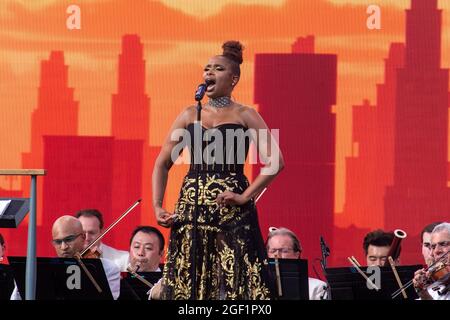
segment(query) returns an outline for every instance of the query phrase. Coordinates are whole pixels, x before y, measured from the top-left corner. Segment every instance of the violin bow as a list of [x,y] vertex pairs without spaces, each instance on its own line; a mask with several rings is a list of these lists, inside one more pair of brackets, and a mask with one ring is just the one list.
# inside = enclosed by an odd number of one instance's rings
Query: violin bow
[[80,255],[82,256],[100,240],[116,225],[130,212],[141,202],[141,199],[138,199],[135,203],[128,208],[118,219],[114,222],[103,232],[90,244],[82,251]]

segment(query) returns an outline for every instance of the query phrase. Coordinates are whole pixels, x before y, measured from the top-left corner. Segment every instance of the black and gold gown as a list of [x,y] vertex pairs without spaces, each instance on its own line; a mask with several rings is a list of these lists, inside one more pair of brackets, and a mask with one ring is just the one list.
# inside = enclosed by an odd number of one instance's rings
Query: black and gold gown
[[[241,124],[227,123],[208,130],[202,128],[203,135],[208,134],[215,130],[223,135],[224,161],[206,162],[199,166],[199,189],[196,252],[195,258],[193,252],[193,220],[195,208],[196,169],[192,160],[190,169],[184,179],[178,200],[175,207],[175,212],[178,216],[172,226],[166,261],[163,271],[162,299],[192,299],[193,269],[193,259],[195,259],[197,291],[195,299],[242,299],[257,300],[270,298],[266,253],[258,222],[256,208],[253,200],[241,206],[219,206],[216,202],[216,196],[226,190],[241,194],[250,185],[243,173],[243,161],[238,162],[238,150],[244,149],[244,160],[247,156],[250,138],[237,135],[232,146],[226,144],[225,135],[248,132]],[[190,124],[186,129],[193,138],[194,125]],[[225,160],[231,156],[235,163]],[[208,143],[203,142],[203,149],[215,139]],[[192,159],[193,141],[190,145]]]

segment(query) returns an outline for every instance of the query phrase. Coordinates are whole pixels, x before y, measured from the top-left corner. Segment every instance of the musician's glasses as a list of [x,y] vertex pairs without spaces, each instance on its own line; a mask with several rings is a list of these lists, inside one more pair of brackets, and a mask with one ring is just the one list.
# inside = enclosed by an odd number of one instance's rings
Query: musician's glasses
[[53,239],[52,242],[54,246],[61,246],[63,242],[67,244],[65,245],[69,245],[79,237],[83,233],[78,233],[80,234],[72,235],[68,236],[62,239]]

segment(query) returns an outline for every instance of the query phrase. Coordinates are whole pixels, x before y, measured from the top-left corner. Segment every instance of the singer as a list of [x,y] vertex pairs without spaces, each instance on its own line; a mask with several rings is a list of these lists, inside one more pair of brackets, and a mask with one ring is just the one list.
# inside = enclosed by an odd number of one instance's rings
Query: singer
[[[204,85],[199,86],[195,95],[197,101],[202,100],[204,93],[209,99],[199,114],[195,106],[188,107],[176,119],[155,163],[152,180],[153,190],[153,206],[158,224],[171,229],[169,245],[161,283],[160,299],[269,299],[271,294],[265,261],[267,257],[259,227],[256,208],[254,200],[285,166],[278,145],[261,116],[253,108],[241,105],[230,97],[240,78],[240,65],[243,61],[241,44],[235,40],[223,43],[223,54],[211,57],[203,71]],[[190,169],[184,179],[173,214],[163,208],[163,200],[169,171],[180,153],[174,152],[179,142],[172,134],[176,130],[185,130],[192,138],[189,146],[191,159]],[[251,142],[255,143],[263,165],[260,173],[250,185],[243,172],[246,156]],[[202,137],[201,147],[203,156],[200,162],[193,158],[195,129],[200,130]],[[201,127],[196,121],[201,114]]]

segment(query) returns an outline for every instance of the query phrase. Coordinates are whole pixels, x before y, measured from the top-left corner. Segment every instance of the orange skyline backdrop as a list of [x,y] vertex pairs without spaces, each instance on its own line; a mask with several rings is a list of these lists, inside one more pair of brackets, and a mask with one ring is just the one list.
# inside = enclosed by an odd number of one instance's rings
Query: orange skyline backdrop
[[[220,53],[220,46],[224,40],[239,39],[246,47],[241,81],[234,97],[244,104],[253,105],[253,65],[255,53],[277,53],[290,52],[292,44],[298,36],[315,35],[317,53],[338,54],[338,94],[335,109],[337,117],[336,180],[335,210],[340,213],[345,197],[345,156],[351,155],[351,108],[367,98],[375,104],[376,84],[383,81],[384,60],[387,56],[390,42],[404,42],[405,18],[404,10],[409,7],[409,1],[374,1],[279,0],[275,1],[215,0],[214,5],[204,6],[211,1],[143,0],[27,1],[2,0],[0,4],[0,105],[2,117],[0,124],[0,168],[16,168],[21,166],[21,153],[30,151],[30,117],[37,104],[40,60],[48,59],[51,50],[63,50],[69,70],[69,86],[74,88],[75,100],[79,101],[79,135],[111,135],[111,95],[117,92],[117,57],[120,52],[121,40],[124,34],[137,33],[144,45],[144,58],[146,62],[146,92],[151,100],[150,145],[160,145],[174,118],[184,107],[192,103],[193,91],[201,79],[203,65],[211,55]],[[450,2],[441,0],[438,5],[443,10],[442,67],[448,69],[450,62],[450,18]],[[368,30],[366,26],[366,8],[371,2],[381,6],[382,30]],[[81,7],[81,30],[66,29],[67,8],[72,3]],[[172,181],[169,186],[172,196],[167,202],[174,203],[180,181]],[[0,178],[0,187],[9,188],[10,180]],[[14,187],[19,188],[19,180],[15,180]]]

